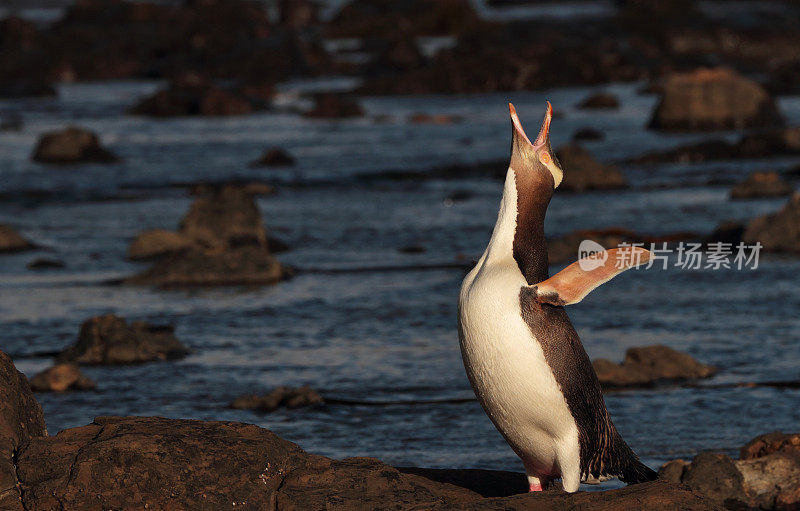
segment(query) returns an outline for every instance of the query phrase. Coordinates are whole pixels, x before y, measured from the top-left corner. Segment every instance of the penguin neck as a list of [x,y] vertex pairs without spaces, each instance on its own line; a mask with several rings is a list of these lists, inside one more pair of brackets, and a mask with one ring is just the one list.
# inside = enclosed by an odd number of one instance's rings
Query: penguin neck
[[544,194],[531,193],[528,186],[519,187],[515,171],[509,166],[506,177],[503,196],[497,221],[488,246],[484,254],[484,261],[493,263],[514,262],[530,285],[545,280],[549,277],[546,241],[544,234],[544,223],[546,212],[552,193]]

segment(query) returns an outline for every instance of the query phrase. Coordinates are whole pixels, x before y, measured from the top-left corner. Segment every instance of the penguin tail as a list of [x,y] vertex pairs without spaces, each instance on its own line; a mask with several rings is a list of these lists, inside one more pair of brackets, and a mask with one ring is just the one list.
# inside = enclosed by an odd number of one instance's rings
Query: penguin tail
[[655,471],[645,465],[638,459],[634,458],[627,466],[623,467],[619,479],[628,484],[635,484],[650,481],[657,479],[658,475]]

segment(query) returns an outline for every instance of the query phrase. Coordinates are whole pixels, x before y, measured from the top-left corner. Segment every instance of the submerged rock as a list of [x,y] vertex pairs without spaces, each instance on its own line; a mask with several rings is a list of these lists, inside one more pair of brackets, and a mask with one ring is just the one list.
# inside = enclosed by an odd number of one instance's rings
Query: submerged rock
[[733,199],[740,199],[787,196],[792,194],[793,190],[792,186],[781,177],[777,172],[771,171],[753,172],[743,181],[737,184],[731,189],[730,196]]
[[316,405],[324,402],[323,398],[315,391],[307,386],[295,388],[282,386],[274,389],[266,395],[247,395],[238,397],[230,404],[230,408],[237,409],[253,409],[262,412],[272,412],[282,407],[291,409]]
[[653,129],[671,131],[706,131],[778,126],[783,124],[783,120],[772,97],[762,86],[727,69],[717,68],[715,69],[701,69],[688,73],[676,73],[667,77],[664,82],[662,96],[649,125]]
[[785,206],[779,211],[756,218],[747,223],[741,239],[747,244],[752,245],[757,242],[761,243],[763,250],[774,252],[783,252],[800,254],[800,192],[795,192]]
[[285,167],[290,166],[294,166],[296,162],[294,158],[286,151],[280,148],[271,148],[264,153],[261,158],[253,163],[254,166]]
[[15,252],[35,248],[35,245],[31,243],[10,227],[0,224],[0,253],[7,252]]
[[624,177],[616,166],[601,164],[586,150],[578,144],[570,144],[557,150],[557,156],[564,171],[564,177],[562,182],[559,186],[559,191],[581,192],[591,190],[605,190],[626,188],[627,184]]
[[27,379],[22,373],[18,372],[10,358],[0,350],[0,509],[12,511],[21,511],[25,509],[20,501],[21,490],[18,486],[17,468],[15,464],[15,457],[20,447],[34,436],[47,436],[42,409],[33,395]]
[[70,390],[90,390],[95,388],[95,382],[82,374],[77,364],[65,363],[58,364],[35,375],[30,382],[32,390],[36,392],[64,392]]
[[585,109],[619,109],[619,99],[613,94],[600,92],[602,93],[596,93],[589,96],[583,100],[578,104],[578,108]]
[[58,363],[72,362],[82,364],[101,364],[105,365],[138,363],[177,358],[187,355],[189,351],[174,335],[173,326],[156,326],[143,322],[128,323],[124,318],[109,314],[88,319],[83,323],[77,342],[63,351],[55,358]]
[[93,132],[74,126],[61,131],[49,132],[41,136],[32,157],[35,162],[58,164],[83,163],[111,163],[119,160],[115,155],[101,146],[98,136]]
[[605,359],[597,359],[592,363],[601,385],[604,389],[650,385],[660,380],[678,380],[704,378],[712,376],[718,372],[716,368],[698,362],[688,354],[682,353],[662,345],[631,348],[627,350],[622,364],[617,364]]

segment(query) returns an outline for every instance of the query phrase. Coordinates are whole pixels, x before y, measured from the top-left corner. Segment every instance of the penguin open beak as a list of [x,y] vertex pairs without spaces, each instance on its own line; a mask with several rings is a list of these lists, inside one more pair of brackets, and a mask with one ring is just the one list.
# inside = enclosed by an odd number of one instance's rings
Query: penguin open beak
[[516,134],[535,148],[539,148],[548,142],[550,126],[552,118],[552,104],[547,100],[547,106],[544,118],[536,140],[531,142],[525,132],[517,115],[516,110],[513,104],[509,102],[509,111]]

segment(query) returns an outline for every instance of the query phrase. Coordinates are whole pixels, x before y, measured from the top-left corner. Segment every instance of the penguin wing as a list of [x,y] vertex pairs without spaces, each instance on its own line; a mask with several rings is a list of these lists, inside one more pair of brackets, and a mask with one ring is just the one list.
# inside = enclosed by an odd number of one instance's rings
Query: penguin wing
[[555,275],[532,286],[536,291],[536,300],[541,303],[545,303],[557,306],[569,305],[579,302],[593,290],[623,272],[627,270],[648,262],[652,254],[646,249],[634,246],[630,246],[603,251],[581,259],[571,264]]

